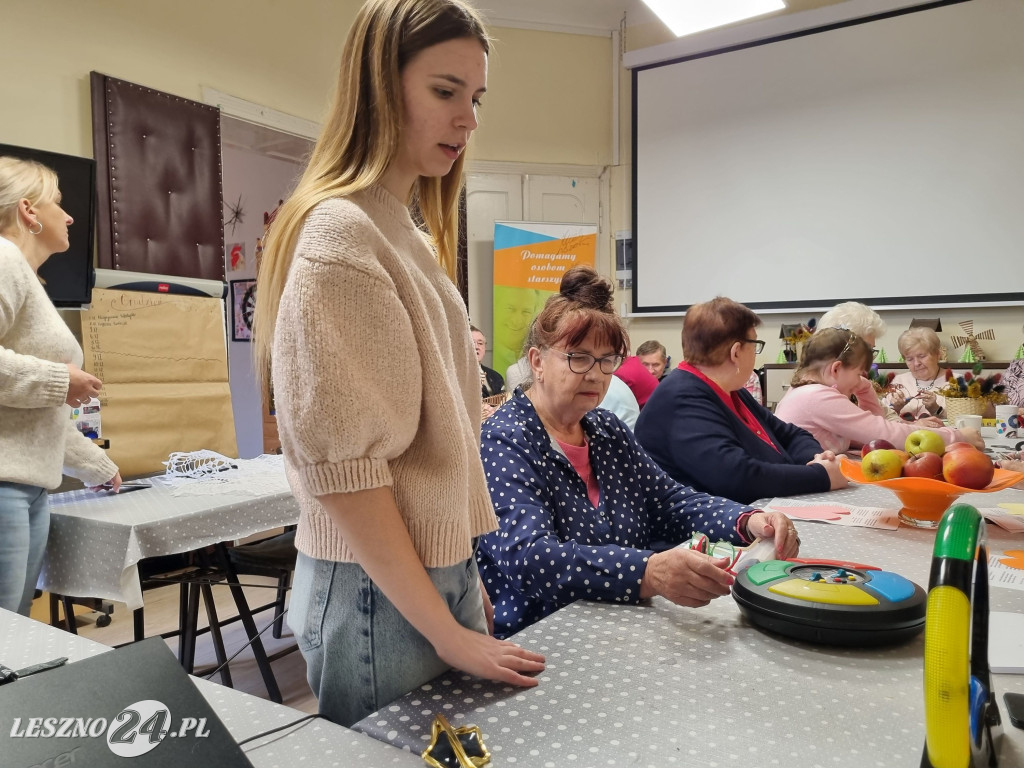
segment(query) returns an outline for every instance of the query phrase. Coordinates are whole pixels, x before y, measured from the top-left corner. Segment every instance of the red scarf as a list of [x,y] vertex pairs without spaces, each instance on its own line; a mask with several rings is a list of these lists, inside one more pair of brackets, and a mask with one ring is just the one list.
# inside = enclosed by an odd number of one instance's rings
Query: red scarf
[[694,375],[710,386],[715,393],[732,413],[749,429],[763,441],[778,451],[778,447],[774,445],[764,426],[760,423],[742,400],[738,391],[727,393],[715,382],[698,369],[684,361],[677,365],[679,369]]

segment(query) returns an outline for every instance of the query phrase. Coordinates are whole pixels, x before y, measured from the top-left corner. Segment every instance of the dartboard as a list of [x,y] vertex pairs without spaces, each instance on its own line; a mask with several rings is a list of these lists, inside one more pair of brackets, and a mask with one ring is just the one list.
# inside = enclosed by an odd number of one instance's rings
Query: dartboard
[[253,326],[253,316],[255,308],[255,295],[256,285],[252,284],[245,292],[242,299],[242,316],[246,327],[251,331]]

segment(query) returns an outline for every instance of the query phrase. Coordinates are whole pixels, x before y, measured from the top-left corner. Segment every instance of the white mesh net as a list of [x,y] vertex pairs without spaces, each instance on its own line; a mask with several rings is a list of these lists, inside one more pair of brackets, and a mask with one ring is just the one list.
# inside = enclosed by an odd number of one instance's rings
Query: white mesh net
[[169,477],[200,478],[236,467],[230,458],[210,450],[204,450],[189,452],[172,452],[167,462],[162,462],[166,467],[165,475]]
[[168,461],[162,462],[167,466],[163,482],[173,488],[170,495],[175,496],[236,494],[248,496],[265,496],[289,491],[288,484],[284,474],[283,455],[261,455],[249,460],[239,460],[230,458],[209,450],[201,450],[187,453],[177,452],[170,454]]

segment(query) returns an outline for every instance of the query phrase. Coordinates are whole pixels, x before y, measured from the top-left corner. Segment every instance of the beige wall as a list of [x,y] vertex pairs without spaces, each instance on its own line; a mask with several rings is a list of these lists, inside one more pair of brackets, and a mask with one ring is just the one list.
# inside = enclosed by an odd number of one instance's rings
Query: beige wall
[[[340,47],[360,0],[179,0],[172,4],[151,0],[52,0],[44,4],[3,2],[4,43],[0,48],[0,102],[3,106],[0,141],[87,156],[92,154],[88,73],[92,69],[198,101],[203,85],[308,119],[319,120],[333,84]],[[612,162],[612,49],[607,38],[496,28],[489,84],[473,159],[605,166]],[[620,69],[620,166],[612,168],[609,233],[630,228],[630,122],[629,73]],[[1021,309],[940,311],[945,329],[953,329],[959,319],[976,319],[979,329],[994,327],[998,339],[985,344],[991,358],[1009,359],[1024,338]],[[658,337],[678,361],[680,318],[630,319],[630,334],[636,342]],[[779,350],[776,329],[780,323],[807,320],[801,315],[765,315],[768,345],[761,362],[773,362]],[[665,41],[665,29],[651,26],[626,30],[626,44],[630,49]],[[885,313],[892,330],[884,342],[895,360],[895,337],[914,313]]]
[[[44,4],[5,2],[3,11],[4,41],[0,49],[0,102],[3,106],[2,141],[77,155],[92,156],[89,73],[93,70],[199,101],[203,85],[310,120],[319,120],[332,91],[341,46],[360,0],[178,0],[172,4],[148,0],[53,0]],[[476,159],[543,163],[608,164],[611,158],[611,45],[605,38],[495,28],[490,82],[483,113],[484,124],[473,152]]]

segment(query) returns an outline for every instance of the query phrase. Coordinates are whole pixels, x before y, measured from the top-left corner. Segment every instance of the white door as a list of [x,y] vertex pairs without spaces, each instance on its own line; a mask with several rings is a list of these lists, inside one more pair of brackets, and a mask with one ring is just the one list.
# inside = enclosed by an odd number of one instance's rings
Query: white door
[[[490,349],[493,326],[493,237],[495,221],[537,221],[541,222],[598,224],[601,232],[600,180],[595,177],[576,177],[535,174],[471,173],[467,177],[467,234],[469,311],[472,322],[483,331]],[[599,261],[603,238],[599,235]],[[490,362],[489,352],[485,362]]]
[[595,178],[583,178],[563,176],[553,176],[530,174],[525,177],[524,189],[525,199],[523,217],[527,221],[591,224],[599,224],[600,209],[599,198],[599,180]]
[[[523,221],[523,176],[519,174],[482,174],[466,174],[467,211],[468,291],[470,321],[482,330],[490,348],[492,336],[493,238],[495,221]],[[484,361],[490,363],[490,351]]]

